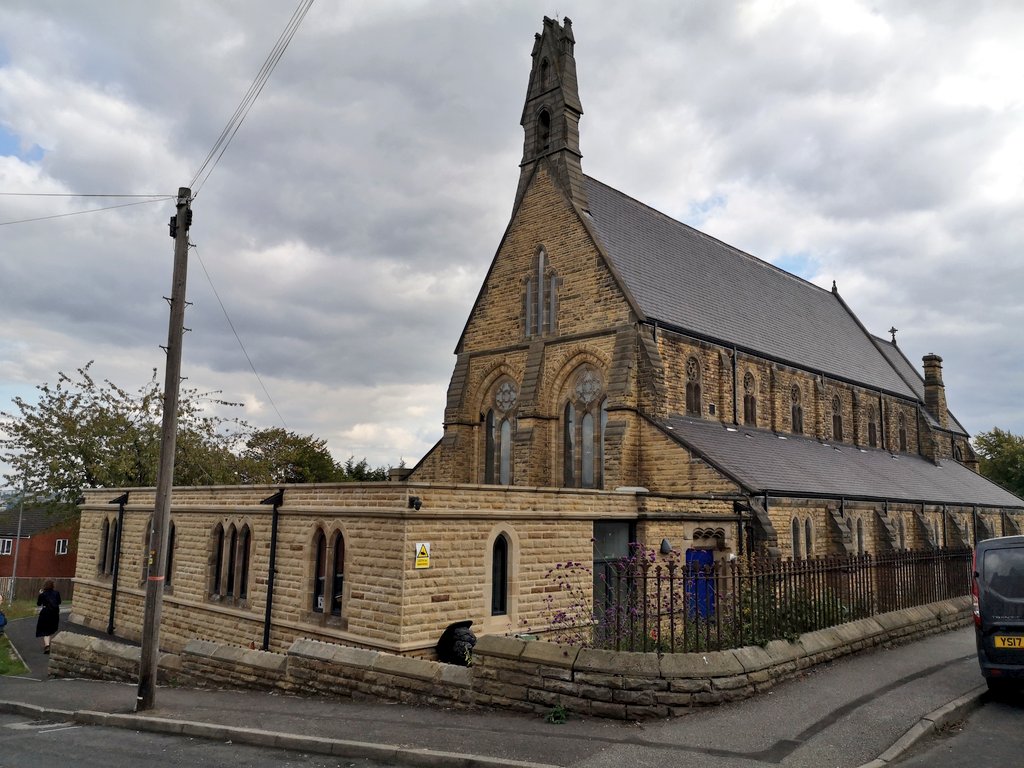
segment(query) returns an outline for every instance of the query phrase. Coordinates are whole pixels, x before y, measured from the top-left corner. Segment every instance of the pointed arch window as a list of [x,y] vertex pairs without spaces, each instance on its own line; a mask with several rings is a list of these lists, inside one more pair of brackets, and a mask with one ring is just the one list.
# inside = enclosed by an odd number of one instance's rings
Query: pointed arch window
[[856,524],[856,537],[857,553],[862,556],[865,552],[865,548],[864,527],[862,518],[858,518]]
[[898,547],[902,550],[906,549],[906,535],[904,518],[901,515],[898,519]]
[[538,118],[537,127],[537,152],[546,151],[550,146],[551,122],[550,116],[547,110],[542,110]]
[[564,485],[570,487],[575,486],[576,446],[576,409],[571,401],[565,404],[563,416],[563,451]]
[[494,406],[489,408],[485,417],[484,476],[483,483],[508,485],[512,483],[514,427],[515,409],[517,405],[518,391],[516,384],[509,378],[500,381],[493,391],[492,401]]
[[802,394],[799,385],[793,385],[791,392],[791,416],[792,430],[794,434],[803,434],[803,425]]
[[811,558],[813,553],[813,524],[811,519],[809,516],[805,521],[805,552],[807,558]]
[[325,580],[326,576],[325,571],[327,556],[327,540],[323,530],[318,528],[314,540],[315,561],[313,578],[312,601],[312,610],[321,614],[324,610],[325,593],[326,587]]
[[834,441],[843,441],[842,403],[841,398],[837,395],[833,397],[832,406],[833,413],[832,418],[833,429],[832,430]]
[[113,575],[117,556],[118,527],[116,519],[104,519],[101,532],[101,552],[97,562],[99,572],[104,575]]
[[801,528],[800,521],[794,517],[791,524],[792,546],[792,555],[793,559],[800,559],[802,555],[801,544]]
[[527,338],[546,335],[555,333],[557,328],[559,279],[556,272],[552,269],[545,250],[542,246],[537,253],[531,274],[525,280],[523,317],[525,334]]
[[744,376],[743,382],[744,392],[744,425],[757,427],[757,405],[756,382],[752,373],[748,370]]
[[503,532],[496,537],[492,550],[491,573],[492,590],[491,603],[491,615],[507,615],[508,609],[509,540]]
[[243,525],[239,528],[232,522],[226,529],[223,523],[218,523],[213,534],[212,543],[214,550],[212,554],[214,561],[210,586],[210,593],[213,597],[224,600],[244,601],[247,597],[251,549],[251,532],[248,525]]
[[870,447],[877,447],[878,442],[878,438],[876,416],[876,412],[874,406],[869,406],[867,410],[867,423],[868,443]]
[[902,413],[896,417],[896,427],[899,432],[900,438],[900,453],[907,453],[907,418]]
[[607,426],[607,401],[603,394],[604,386],[600,375],[592,367],[586,366],[576,376],[575,385],[562,411],[562,444],[563,482],[566,487],[603,488],[604,478],[605,441]]
[[687,360],[686,367],[686,411],[687,415],[698,416],[702,416],[701,396],[702,382],[702,373],[700,365],[696,357],[691,357]]
[[330,604],[330,613],[334,616],[341,616],[343,599],[344,583],[345,547],[343,534],[339,531],[334,534],[332,541],[333,556],[332,561],[333,565],[332,572],[332,588]]

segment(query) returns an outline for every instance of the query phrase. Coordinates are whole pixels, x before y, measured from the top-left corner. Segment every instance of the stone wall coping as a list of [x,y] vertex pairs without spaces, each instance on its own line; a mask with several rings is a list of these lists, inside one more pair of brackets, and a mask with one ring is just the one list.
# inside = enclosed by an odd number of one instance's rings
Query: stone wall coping
[[385,654],[380,654],[374,661],[371,667],[372,672],[389,674],[426,681],[434,681],[438,676],[442,665],[438,662],[410,657]]
[[516,660],[520,658],[527,643],[539,643],[543,641],[526,641],[498,635],[485,635],[478,638],[473,650],[473,654],[481,654],[500,658]]
[[765,652],[771,660],[772,664],[784,664],[798,660],[802,655],[802,649],[800,645],[789,641],[780,639],[771,641],[764,648]]
[[283,671],[287,666],[288,659],[286,655],[255,649],[249,649],[244,652],[241,658],[241,663],[254,668],[275,671]]
[[735,649],[732,652],[738,662],[742,665],[744,672],[749,673],[759,671],[771,667],[776,663],[771,656],[763,647],[757,646],[746,646],[741,648]]
[[802,655],[811,656],[821,653],[825,653],[840,648],[843,644],[842,640],[833,627],[802,634],[796,643],[804,650]]
[[633,677],[659,677],[659,662],[658,655],[653,653],[627,652],[620,652],[582,648],[578,655],[573,669],[577,672],[592,672]]
[[664,654],[660,660],[660,676],[667,679],[680,678],[700,678],[725,677],[743,674],[745,670],[742,663],[734,652],[728,651],[715,652],[675,654]]
[[575,646],[568,646],[539,641],[526,641],[519,659],[522,662],[535,663],[546,666],[570,669],[574,667],[581,649]]
[[221,644],[213,641],[198,639],[193,639],[187,642],[183,650],[183,654],[187,654],[212,657]]
[[323,661],[332,661],[336,646],[320,641],[312,640],[305,638],[299,638],[294,640],[287,651],[287,655],[306,658]]

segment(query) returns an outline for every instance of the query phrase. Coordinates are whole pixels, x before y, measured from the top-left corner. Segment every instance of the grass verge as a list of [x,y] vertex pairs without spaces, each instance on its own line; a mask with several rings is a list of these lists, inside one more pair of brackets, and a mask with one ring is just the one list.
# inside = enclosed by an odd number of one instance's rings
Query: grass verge
[[5,675],[14,675],[23,674],[28,671],[26,667],[12,649],[9,638],[5,635],[0,636],[0,676]]

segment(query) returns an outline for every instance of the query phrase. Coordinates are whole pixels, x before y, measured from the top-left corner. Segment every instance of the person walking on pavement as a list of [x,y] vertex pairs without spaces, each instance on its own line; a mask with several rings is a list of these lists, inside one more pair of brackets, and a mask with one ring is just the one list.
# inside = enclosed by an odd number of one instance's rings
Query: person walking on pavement
[[57,633],[59,621],[59,607],[61,603],[60,593],[55,589],[54,580],[47,580],[37,598],[37,604],[40,608],[35,634],[37,638],[42,638],[44,654],[49,654],[51,637]]

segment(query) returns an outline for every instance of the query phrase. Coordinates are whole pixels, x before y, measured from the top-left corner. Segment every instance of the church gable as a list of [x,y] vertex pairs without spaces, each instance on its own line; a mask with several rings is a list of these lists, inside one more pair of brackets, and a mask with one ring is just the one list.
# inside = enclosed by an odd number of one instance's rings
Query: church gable
[[541,161],[538,166],[502,242],[465,328],[458,351],[474,353],[520,345],[538,339],[546,340],[610,329],[631,321],[631,310],[628,302],[576,209],[568,199],[549,163]]

